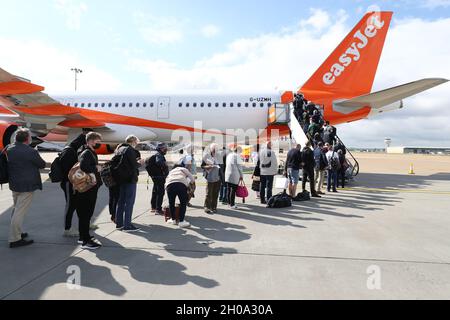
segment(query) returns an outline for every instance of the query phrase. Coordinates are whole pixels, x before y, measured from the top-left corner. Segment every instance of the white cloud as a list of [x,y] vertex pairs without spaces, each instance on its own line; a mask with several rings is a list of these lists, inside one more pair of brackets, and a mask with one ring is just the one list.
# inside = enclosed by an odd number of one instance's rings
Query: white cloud
[[58,11],[65,16],[66,20],[66,24],[69,29],[74,30],[79,30],[81,27],[81,20],[83,13],[87,11],[88,7],[87,7],[86,3],[73,0],[54,0],[54,4]]
[[74,54],[69,51],[64,51],[37,40],[29,41],[23,41],[0,37],[0,42],[4,48],[13,48],[10,50],[0,50],[0,60],[2,63],[1,67],[11,73],[29,79],[34,83],[46,87],[46,91],[53,94],[66,93],[73,93],[74,83],[74,76],[70,69],[76,67],[83,69],[83,73],[79,77],[79,93],[106,92],[111,92],[119,88],[121,84],[119,80],[94,65],[85,63]]
[[220,34],[220,28],[215,25],[210,24],[205,26],[201,29],[201,34],[206,38],[213,38]]
[[170,45],[178,43],[184,39],[184,30],[185,21],[179,19],[174,17],[158,17],[142,13],[134,13],[134,19],[140,33],[144,40],[154,45]]
[[[129,66],[133,71],[146,73],[150,79],[149,90],[162,91],[206,90],[225,91],[273,91],[275,87],[292,91],[304,83],[353,27],[347,24],[345,11],[335,15],[315,10],[311,16],[300,22],[300,29],[285,29],[277,33],[267,34],[254,38],[240,39],[231,43],[225,51],[199,61],[189,68],[180,68],[176,64],[165,61],[131,60]],[[399,20],[391,27],[373,90],[379,90],[427,77],[441,77],[450,78],[450,65],[447,60],[450,55],[450,43],[445,40],[450,38],[450,18],[433,21],[418,19]],[[340,133],[346,143],[351,146],[383,146],[383,141],[386,135],[393,139],[394,144],[409,144],[450,145],[450,125],[450,102],[449,85],[447,84],[415,97],[405,100],[405,108],[399,111],[390,112],[380,117],[341,126]]]
[[331,18],[329,14],[325,11],[321,9],[313,9],[315,8],[311,9],[310,8],[311,16],[309,19],[301,21],[300,26],[301,24],[301,27],[311,26],[315,29],[320,31],[329,26],[331,22]]

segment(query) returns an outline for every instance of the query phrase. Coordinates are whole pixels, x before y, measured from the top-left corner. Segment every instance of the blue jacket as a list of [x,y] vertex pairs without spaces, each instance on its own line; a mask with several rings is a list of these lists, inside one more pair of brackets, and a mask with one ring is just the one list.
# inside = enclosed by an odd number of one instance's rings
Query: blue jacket
[[9,177],[9,184],[11,191],[20,193],[31,192],[38,190],[42,190],[42,182],[40,173],[40,169],[44,169],[46,166],[46,162],[42,159],[37,150],[33,149],[28,145],[20,143],[16,143],[7,148],[8,167]]

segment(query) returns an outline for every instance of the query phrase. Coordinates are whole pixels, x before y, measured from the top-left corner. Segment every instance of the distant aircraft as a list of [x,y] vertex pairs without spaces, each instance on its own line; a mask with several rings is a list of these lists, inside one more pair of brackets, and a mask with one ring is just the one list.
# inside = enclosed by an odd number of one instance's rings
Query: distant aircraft
[[[270,135],[275,129],[283,135],[291,134],[298,141],[304,141],[304,135],[290,108],[294,98],[294,92],[288,91],[281,93],[262,93],[243,95],[218,94],[214,95],[142,95],[116,96],[112,95],[59,97],[52,98],[43,92],[45,88],[0,69],[0,148],[10,143],[15,131],[20,126],[29,127],[35,138],[43,138],[49,134],[66,135],[69,139],[79,133],[82,128],[92,128],[101,133],[106,144],[97,152],[102,153],[111,153],[114,149],[114,145],[123,141],[128,134],[134,133],[143,141],[172,141],[174,130],[185,130],[191,133],[197,132],[210,135],[220,134],[227,135],[227,129],[257,129],[259,135]],[[371,93],[376,72],[393,13],[389,12],[371,12],[366,14],[335,50],[313,75],[297,92],[304,95],[306,99],[322,107],[324,118],[333,125],[364,119],[383,112],[403,108],[402,99],[406,98],[446,82],[446,79],[424,79],[378,92]],[[277,109],[284,109],[290,116],[281,121],[277,117]],[[202,120],[204,128],[198,129],[194,123]]]

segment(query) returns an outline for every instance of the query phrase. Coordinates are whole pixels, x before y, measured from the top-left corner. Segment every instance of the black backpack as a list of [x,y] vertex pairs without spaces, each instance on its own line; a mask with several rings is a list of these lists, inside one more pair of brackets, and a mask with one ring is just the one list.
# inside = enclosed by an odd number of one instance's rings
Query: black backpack
[[160,166],[156,164],[157,153],[146,160],[146,170],[148,173],[150,177],[158,177],[167,176],[168,174],[168,167],[166,166]]
[[109,161],[104,164],[100,173],[101,178],[106,187],[111,188],[117,185],[117,183],[114,178],[113,173],[113,168],[115,165],[113,161]]
[[6,146],[0,154],[0,185],[6,184],[9,183],[8,161],[7,154],[7,148]]
[[308,201],[311,200],[310,194],[311,193],[305,190],[301,193],[298,193],[296,197],[293,198],[293,201],[298,202]]
[[330,159],[329,164],[332,171],[337,171],[339,168],[339,160],[334,157],[335,153],[333,151],[333,154],[331,158]]
[[130,147],[126,147],[123,151],[113,157],[110,164],[112,176],[116,184],[124,184],[130,181],[130,177],[131,177],[133,173],[129,163],[127,160],[126,153],[128,152]]
[[267,207],[270,208],[282,208],[291,207],[292,205],[292,201],[290,196],[288,196],[285,190],[284,192],[278,194],[270,198],[268,201]]
[[[66,146],[63,151],[59,153],[52,163],[50,168],[49,177],[52,183],[58,183],[62,182],[69,172],[64,172],[63,166],[64,160],[65,162],[65,157],[68,153],[69,152],[74,152],[76,156],[76,150],[69,146]],[[68,168],[72,168],[76,163],[76,161],[73,163],[71,163],[66,166]]]

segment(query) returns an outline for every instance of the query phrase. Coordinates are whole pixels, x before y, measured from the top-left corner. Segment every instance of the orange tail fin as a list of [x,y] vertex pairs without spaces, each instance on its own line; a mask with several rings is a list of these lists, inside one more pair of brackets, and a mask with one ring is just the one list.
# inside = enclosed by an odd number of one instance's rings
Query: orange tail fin
[[321,66],[316,72],[305,84],[300,90],[310,100],[314,100],[316,95],[318,96],[326,93],[330,96],[345,95],[356,96],[366,94],[371,92],[375,76],[393,13],[391,12],[372,12],[366,14],[362,19]]

